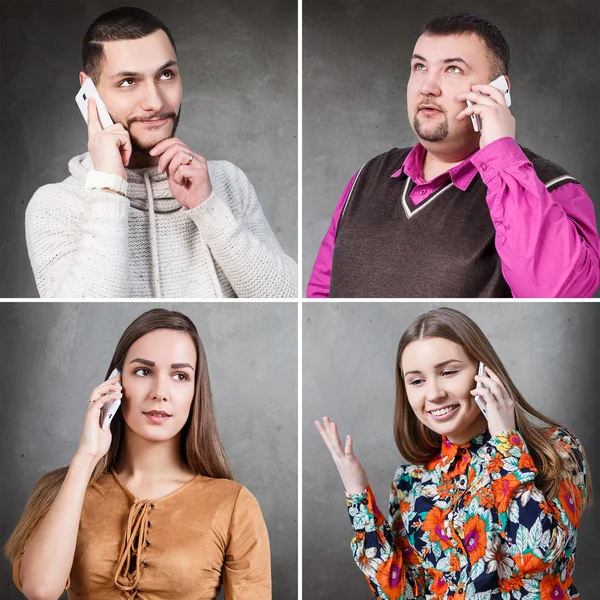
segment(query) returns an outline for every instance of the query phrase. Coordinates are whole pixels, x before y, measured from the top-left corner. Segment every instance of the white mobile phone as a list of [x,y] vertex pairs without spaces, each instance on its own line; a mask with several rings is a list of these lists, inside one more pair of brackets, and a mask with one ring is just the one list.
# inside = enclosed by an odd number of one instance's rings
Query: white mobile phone
[[100,120],[103,130],[114,124],[91,78],[89,76],[84,82],[81,88],[75,98],[77,104],[87,124],[88,122],[88,100],[91,96],[95,99]]
[[[100,419],[101,425],[102,430],[106,430],[109,426],[114,416],[119,408],[121,404],[121,400],[116,399],[109,402],[102,407]],[[110,379],[119,373],[118,369],[115,368],[111,373],[108,379]]]
[[[487,411],[486,404],[482,397],[478,395],[475,396],[475,401],[486,418],[487,420]],[[480,376],[485,376],[485,370],[483,362],[479,362],[479,365],[477,375]],[[481,388],[486,387],[480,382],[476,382],[476,388]]]
[[[511,100],[510,91],[508,87],[506,76],[502,75],[488,84],[495,87],[504,93],[504,95],[507,107],[511,107]],[[481,121],[478,115],[472,114],[471,118],[473,126],[475,132],[479,132],[481,128]],[[472,102],[467,100],[467,105],[472,107]]]

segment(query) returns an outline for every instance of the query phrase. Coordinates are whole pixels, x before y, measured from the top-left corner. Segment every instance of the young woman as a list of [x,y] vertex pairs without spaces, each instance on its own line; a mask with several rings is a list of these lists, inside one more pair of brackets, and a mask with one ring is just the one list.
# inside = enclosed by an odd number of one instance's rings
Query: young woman
[[[516,388],[487,338],[472,320],[456,310],[441,308],[418,317],[399,339],[396,368],[397,392],[394,431],[399,453],[413,464],[400,466],[391,487],[389,515],[385,518],[377,506],[364,469],[353,452],[351,435],[342,446],[335,424],[326,417],[315,423],[336,464],[346,490],[348,509],[355,533],[352,545],[355,560],[365,575],[375,597],[384,600],[426,599],[431,600],[564,600],[580,597],[572,580],[578,524],[583,507],[591,502],[591,487],[582,446],[572,433],[528,404]],[[478,395],[483,398],[487,419],[474,399]],[[480,360],[485,366],[485,376],[476,376]],[[535,425],[529,417],[536,417],[544,426]],[[484,385],[475,389],[475,381]]]
[[[78,449],[68,467],[47,474],[37,483],[21,518],[4,550],[13,564],[14,583],[31,600],[57,600],[66,588],[70,600],[162,600],[166,599],[193,600],[216,598],[222,585],[227,600],[271,599],[270,558],[267,530],[259,507],[251,492],[232,480],[231,470],[220,441],[214,417],[206,358],[195,325],[183,314],[156,308],[141,315],[126,329],[117,346],[106,374],[118,369],[120,374],[108,379],[92,391]],[[110,426],[104,431],[100,423],[102,407],[115,398],[123,401]]]

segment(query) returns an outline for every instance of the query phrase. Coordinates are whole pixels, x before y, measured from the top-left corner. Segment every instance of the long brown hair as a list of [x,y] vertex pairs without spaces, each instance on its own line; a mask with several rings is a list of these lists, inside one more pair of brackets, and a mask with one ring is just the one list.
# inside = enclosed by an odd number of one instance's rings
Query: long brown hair
[[[192,321],[182,313],[163,309],[153,309],[142,314],[131,323],[121,336],[106,372],[106,379],[115,368],[122,370],[124,359],[131,345],[146,334],[159,329],[166,329],[188,333],[196,349],[195,389],[189,416],[181,432],[181,453],[185,464],[193,473],[215,478],[233,479],[231,469],[219,436],[214,414],[212,396],[205,352],[196,328]],[[64,467],[45,474],[34,487],[20,520],[4,548],[5,555],[13,562],[23,550],[36,524],[50,509],[66,477],[68,467]],[[98,463],[90,479],[88,486],[93,484],[110,471],[116,462],[124,435],[124,423],[122,411],[118,411],[111,423],[112,440],[108,452]]]
[[[513,382],[490,342],[475,322],[464,314],[454,309],[443,307],[421,315],[404,332],[399,342],[396,360],[396,402],[394,422],[394,432],[396,444],[402,456],[413,464],[424,465],[439,455],[442,440],[442,436],[425,426],[418,418],[408,402],[401,364],[402,355],[407,345],[414,341],[429,337],[444,338],[462,346],[469,358],[476,362],[482,361],[498,376],[514,401],[516,428],[523,436],[538,472],[535,485],[548,497],[557,497],[561,480],[570,479],[573,469],[580,470],[579,466],[567,464],[545,433],[546,427],[535,425],[529,417],[535,417],[547,425],[564,429],[574,438],[570,431],[551,418],[544,415],[528,403]],[[585,505],[592,506],[592,488],[589,467],[586,459],[587,473],[587,493]]]

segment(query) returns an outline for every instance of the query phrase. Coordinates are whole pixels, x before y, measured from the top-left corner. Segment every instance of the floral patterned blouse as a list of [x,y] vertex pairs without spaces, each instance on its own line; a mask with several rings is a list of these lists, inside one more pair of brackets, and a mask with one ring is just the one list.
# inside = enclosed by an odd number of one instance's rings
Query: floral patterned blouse
[[381,600],[568,600],[580,597],[572,580],[579,518],[586,495],[586,468],[580,443],[564,429],[553,427],[546,432],[561,455],[574,459],[573,481],[564,480],[556,497],[547,499],[535,485],[536,468],[521,435],[515,430],[491,437],[487,430],[463,445],[453,444],[444,436],[440,454],[425,466],[404,465],[397,470],[391,489],[389,514],[386,520],[377,506],[370,486],[361,494],[347,495],[348,510],[355,533],[351,546],[356,562],[365,575],[375,597]]

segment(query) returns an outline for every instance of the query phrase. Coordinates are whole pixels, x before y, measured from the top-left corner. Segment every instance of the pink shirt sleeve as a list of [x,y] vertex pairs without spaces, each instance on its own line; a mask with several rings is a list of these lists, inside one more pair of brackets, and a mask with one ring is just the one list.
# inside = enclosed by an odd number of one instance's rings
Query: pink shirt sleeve
[[320,246],[307,287],[307,298],[325,298],[329,297],[332,259],[336,234],[339,221],[348,197],[358,173],[356,173],[352,178],[345,188],[335,210],[329,227]]
[[567,297],[580,298],[593,296],[600,283],[600,243],[597,230],[593,203],[580,184],[566,183],[550,192],[537,176],[531,163],[513,138],[502,138],[490,144],[471,158],[488,189],[487,201],[496,233],[496,248],[502,262],[502,271],[514,297],[539,297],[552,298]]

